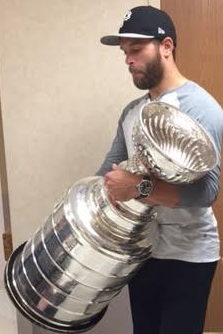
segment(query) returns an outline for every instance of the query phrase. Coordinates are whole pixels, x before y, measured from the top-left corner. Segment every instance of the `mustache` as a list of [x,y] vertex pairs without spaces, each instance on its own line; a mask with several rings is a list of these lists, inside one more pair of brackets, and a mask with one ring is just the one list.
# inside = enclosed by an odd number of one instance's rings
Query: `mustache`
[[144,74],[145,72],[141,70],[138,70],[132,67],[133,66],[128,66],[130,67],[128,68],[130,73],[133,74],[135,73],[136,75],[137,73],[140,74],[138,73]]

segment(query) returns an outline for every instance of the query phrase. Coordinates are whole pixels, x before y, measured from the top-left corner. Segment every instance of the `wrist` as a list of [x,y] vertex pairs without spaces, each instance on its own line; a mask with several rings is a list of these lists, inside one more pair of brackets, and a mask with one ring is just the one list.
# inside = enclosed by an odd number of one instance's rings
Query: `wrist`
[[144,175],[136,186],[136,191],[137,189],[138,194],[135,198],[136,200],[150,197],[152,194],[154,190],[155,184],[155,180],[153,176],[149,175]]

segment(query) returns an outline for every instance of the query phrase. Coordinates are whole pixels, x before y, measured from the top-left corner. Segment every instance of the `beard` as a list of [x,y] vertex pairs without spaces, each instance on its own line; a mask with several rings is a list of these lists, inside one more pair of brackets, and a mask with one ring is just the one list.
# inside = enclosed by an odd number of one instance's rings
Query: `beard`
[[163,78],[164,72],[163,67],[161,61],[161,57],[158,51],[157,53],[153,60],[151,60],[145,64],[145,68],[140,70],[134,70],[134,69],[130,67],[130,73],[131,71],[133,77],[133,81],[136,87],[140,89],[151,89],[159,85]]

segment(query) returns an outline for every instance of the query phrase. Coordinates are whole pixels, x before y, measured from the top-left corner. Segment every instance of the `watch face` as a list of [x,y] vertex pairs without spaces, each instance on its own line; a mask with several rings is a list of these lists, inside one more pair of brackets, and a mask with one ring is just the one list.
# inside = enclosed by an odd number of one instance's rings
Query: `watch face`
[[147,179],[143,179],[140,183],[138,188],[140,195],[147,196],[149,196],[153,189],[153,182],[151,180]]

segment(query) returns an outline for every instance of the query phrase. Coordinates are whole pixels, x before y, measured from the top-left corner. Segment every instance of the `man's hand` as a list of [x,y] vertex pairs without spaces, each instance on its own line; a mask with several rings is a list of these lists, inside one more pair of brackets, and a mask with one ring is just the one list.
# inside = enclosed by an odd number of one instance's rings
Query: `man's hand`
[[107,173],[105,176],[105,185],[107,189],[109,197],[110,197],[112,201],[127,201],[131,199],[136,198],[139,194],[136,185],[141,181],[142,177],[141,175],[134,174],[122,169],[115,164],[113,164],[112,167],[112,171]]
[[[138,174],[134,174],[122,169],[115,164],[112,165],[112,171],[107,173],[105,176],[105,185],[107,189],[109,196],[112,202],[119,201],[127,201],[131,199],[136,198],[139,194],[136,185],[139,184],[143,177],[143,176]],[[155,188],[152,194],[148,197],[141,199],[140,201],[149,205],[160,205],[170,207],[174,207],[179,203],[180,197],[177,185],[168,183],[164,181],[154,178],[155,184]]]

